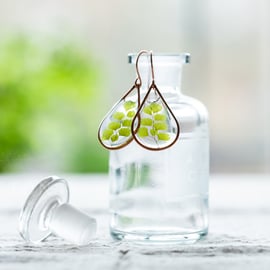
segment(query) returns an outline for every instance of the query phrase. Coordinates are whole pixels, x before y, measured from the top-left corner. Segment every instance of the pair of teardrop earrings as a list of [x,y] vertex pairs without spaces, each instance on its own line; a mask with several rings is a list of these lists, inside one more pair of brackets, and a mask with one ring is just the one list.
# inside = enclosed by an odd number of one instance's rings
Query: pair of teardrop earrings
[[[124,95],[112,108],[102,121],[98,131],[98,138],[101,144],[106,148],[110,150],[116,150],[124,147],[134,140],[145,149],[157,151],[166,149],[172,146],[177,140],[180,134],[180,126],[175,116],[156,85],[154,74],[153,55],[152,51],[146,51],[144,50],[139,52],[136,61],[136,77],[134,85]],[[152,81],[145,96],[141,103],[141,95],[140,90],[142,85],[142,81],[139,69],[139,59],[144,54],[150,56],[150,61]]]

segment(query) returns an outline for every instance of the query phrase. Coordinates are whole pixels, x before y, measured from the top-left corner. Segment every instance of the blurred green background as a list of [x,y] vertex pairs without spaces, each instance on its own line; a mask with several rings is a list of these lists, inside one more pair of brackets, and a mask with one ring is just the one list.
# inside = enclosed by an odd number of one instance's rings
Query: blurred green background
[[96,135],[99,123],[108,110],[131,86],[135,79],[134,66],[127,64],[127,54],[145,49],[151,49],[157,53],[174,53],[189,52],[191,56],[191,63],[183,68],[182,93],[200,99],[206,106],[210,117],[210,168],[212,173],[270,173],[270,90],[270,30],[270,0],[257,1],[235,0],[218,1],[212,0],[163,0],[111,1],[106,0],[92,1],[79,0],[75,1],[57,0],[39,1],[1,0],[0,5],[0,172],[19,172],[32,171],[45,173],[78,172],[103,172],[107,170],[108,152],[99,145]]
[[63,41],[59,38],[34,38],[25,34],[13,34],[15,35],[2,36],[0,42],[0,168],[0,172],[22,171],[37,171],[58,170],[66,172],[103,172],[107,170],[107,152],[98,144],[96,135],[99,122],[102,116],[98,108],[102,102],[101,80],[102,74],[100,66],[82,45],[70,40]]

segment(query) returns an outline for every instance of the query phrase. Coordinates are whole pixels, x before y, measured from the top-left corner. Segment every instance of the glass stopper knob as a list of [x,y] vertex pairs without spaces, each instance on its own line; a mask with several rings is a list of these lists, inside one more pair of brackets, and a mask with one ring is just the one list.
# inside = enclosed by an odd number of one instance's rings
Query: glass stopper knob
[[27,199],[21,211],[19,221],[19,230],[20,234],[27,242],[38,243],[45,239],[52,234],[56,235],[76,245],[85,245],[89,244],[96,234],[96,220],[69,204],[69,189],[67,181],[56,176],[51,176],[45,179],[44,179],[36,186]]

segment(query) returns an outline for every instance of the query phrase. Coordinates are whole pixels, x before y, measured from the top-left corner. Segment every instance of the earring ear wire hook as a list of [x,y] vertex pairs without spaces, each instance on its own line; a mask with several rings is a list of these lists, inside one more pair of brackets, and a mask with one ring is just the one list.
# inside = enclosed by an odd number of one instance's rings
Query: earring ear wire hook
[[139,69],[139,61],[140,57],[144,54],[148,54],[149,52],[145,50],[143,50],[139,52],[136,59],[136,71],[137,77],[135,81],[135,85],[140,87],[142,85],[142,81]]
[[154,72],[153,61],[153,54],[152,50],[149,52],[150,56],[150,60],[151,70],[152,80],[152,84],[156,83],[155,82]]

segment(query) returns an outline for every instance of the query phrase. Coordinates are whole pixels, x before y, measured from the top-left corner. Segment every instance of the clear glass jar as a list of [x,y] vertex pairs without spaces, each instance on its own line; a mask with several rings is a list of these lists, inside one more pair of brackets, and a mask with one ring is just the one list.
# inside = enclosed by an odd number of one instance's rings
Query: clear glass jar
[[[160,151],[153,151],[145,149],[134,141],[122,149],[110,151],[109,165],[110,169],[110,207],[111,215],[110,230],[113,237],[117,239],[163,243],[168,242],[194,242],[208,233],[208,191],[209,169],[209,148],[208,115],[207,111],[203,104],[197,100],[182,94],[180,90],[182,65],[189,62],[189,54],[168,55],[154,54],[153,59],[156,84],[176,117],[180,125],[180,135],[178,141],[168,149]],[[141,98],[143,98],[151,81],[149,62],[147,55],[140,58],[139,68],[142,78]],[[137,54],[129,54],[129,63],[135,64]]]

